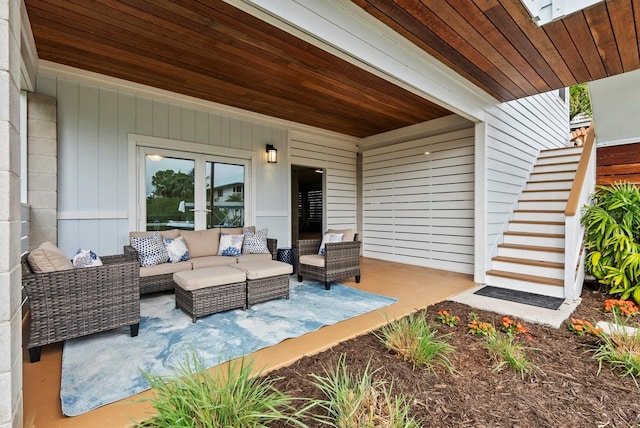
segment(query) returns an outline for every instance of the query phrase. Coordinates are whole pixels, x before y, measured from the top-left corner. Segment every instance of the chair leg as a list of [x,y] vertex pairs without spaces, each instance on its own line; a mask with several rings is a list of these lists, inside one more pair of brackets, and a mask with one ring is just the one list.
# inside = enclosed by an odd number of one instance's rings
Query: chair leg
[[30,363],[39,362],[41,358],[41,348],[42,347],[38,346],[33,348],[29,348]]
[[302,275],[298,274],[297,277],[298,282],[302,282],[303,280],[303,279]]
[[325,290],[330,290],[331,286],[329,281],[325,281]]
[[135,337],[138,336],[139,330],[139,323],[135,323],[135,324],[130,325],[130,335],[131,337]]
[[360,283],[361,276],[360,275],[356,275],[358,276],[355,276],[356,283]]

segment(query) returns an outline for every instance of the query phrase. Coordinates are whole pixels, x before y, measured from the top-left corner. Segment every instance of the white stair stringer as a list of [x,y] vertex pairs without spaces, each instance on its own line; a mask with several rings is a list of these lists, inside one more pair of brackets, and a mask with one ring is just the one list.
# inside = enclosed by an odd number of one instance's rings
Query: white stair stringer
[[486,274],[487,285],[555,297],[564,298],[565,228],[565,209],[582,150],[581,146],[561,149],[554,149],[541,152],[514,211],[512,220],[503,236],[503,243],[498,246],[497,256],[492,259],[491,268]]

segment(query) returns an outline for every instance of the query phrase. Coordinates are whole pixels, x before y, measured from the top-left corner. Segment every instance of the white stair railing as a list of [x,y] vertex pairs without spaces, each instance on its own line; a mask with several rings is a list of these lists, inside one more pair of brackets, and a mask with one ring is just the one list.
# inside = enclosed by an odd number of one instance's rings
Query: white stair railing
[[584,228],[581,224],[581,208],[589,203],[589,199],[595,188],[596,153],[595,130],[593,122],[591,122],[588,135],[581,156],[565,211],[565,252],[564,275],[564,295],[565,299],[575,300],[579,298],[581,293],[584,279],[584,263],[585,255],[583,249]]

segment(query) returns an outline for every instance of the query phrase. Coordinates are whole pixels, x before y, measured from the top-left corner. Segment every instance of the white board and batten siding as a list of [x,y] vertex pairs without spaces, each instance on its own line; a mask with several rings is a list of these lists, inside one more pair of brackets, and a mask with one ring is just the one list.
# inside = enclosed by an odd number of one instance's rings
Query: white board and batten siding
[[533,96],[498,105],[487,114],[486,171],[486,210],[486,238],[485,265],[490,269],[490,259],[497,254],[497,246],[502,240],[502,235],[511,219],[514,205],[520,196],[538,156],[541,150],[563,147],[568,144],[568,117],[567,104],[559,96],[557,91]]
[[[236,118],[215,112],[202,110],[121,91],[45,75],[38,75],[37,92],[57,98],[59,167],[58,172],[58,245],[69,256],[81,247],[103,255],[122,253],[122,245],[127,244],[129,231],[128,206],[129,192],[135,187],[128,177],[129,162],[128,147],[130,134],[146,135],[175,141],[178,151],[182,142],[211,147],[223,147],[246,152],[249,158],[253,153],[256,159],[263,159],[266,143],[274,144],[283,160],[287,157],[288,129]],[[288,200],[288,193],[274,190],[288,187],[288,167],[285,162],[269,164],[259,161],[251,168],[256,177],[254,216],[257,227],[269,227],[269,235],[286,242],[289,232]]]
[[290,164],[308,167],[324,169],[323,179],[324,183],[324,204],[323,229],[352,229],[357,230],[357,147],[354,139],[348,137],[340,138],[336,136],[325,136],[291,130],[290,137]]
[[363,255],[367,257],[465,273],[473,273],[474,235],[474,127],[363,151]]

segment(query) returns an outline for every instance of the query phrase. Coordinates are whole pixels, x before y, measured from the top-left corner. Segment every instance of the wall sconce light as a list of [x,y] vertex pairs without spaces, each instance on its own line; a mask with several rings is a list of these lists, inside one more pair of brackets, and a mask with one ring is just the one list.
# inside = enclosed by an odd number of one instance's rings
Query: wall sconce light
[[277,163],[277,149],[271,144],[267,144],[266,146],[267,160],[268,163]]

